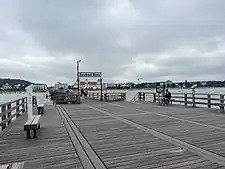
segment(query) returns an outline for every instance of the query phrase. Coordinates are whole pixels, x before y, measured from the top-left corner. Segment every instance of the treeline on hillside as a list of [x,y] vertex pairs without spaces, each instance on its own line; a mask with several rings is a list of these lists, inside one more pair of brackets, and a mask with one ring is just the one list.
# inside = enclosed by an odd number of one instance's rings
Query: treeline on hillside
[[29,81],[28,81],[20,79],[12,79],[8,78],[6,79],[0,78],[0,89],[3,90],[25,90],[25,88],[31,84],[33,84]]

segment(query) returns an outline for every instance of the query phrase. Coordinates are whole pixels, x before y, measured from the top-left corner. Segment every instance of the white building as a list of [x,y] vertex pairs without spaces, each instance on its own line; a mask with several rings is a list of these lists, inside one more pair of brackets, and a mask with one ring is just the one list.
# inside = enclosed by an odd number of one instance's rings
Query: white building
[[116,85],[116,83],[106,83],[106,87],[115,87]]
[[11,86],[7,83],[5,83],[2,87],[3,90],[11,89]]
[[21,86],[21,84],[18,84],[14,85],[14,88],[19,89]]
[[46,91],[47,89],[47,85],[45,84],[34,84],[33,86],[33,90],[36,91]]
[[62,83],[58,82],[58,84],[55,84],[55,88],[56,90],[63,89],[68,89],[68,84],[66,83]]

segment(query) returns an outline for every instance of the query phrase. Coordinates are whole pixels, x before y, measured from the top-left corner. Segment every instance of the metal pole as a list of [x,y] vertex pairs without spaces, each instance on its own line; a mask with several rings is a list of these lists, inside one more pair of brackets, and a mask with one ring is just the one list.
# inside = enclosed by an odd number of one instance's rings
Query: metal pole
[[78,94],[80,97],[79,86],[79,64],[80,60],[78,60],[77,63],[77,80],[78,86],[77,84],[78,88]]
[[100,80],[101,93],[101,101],[103,101],[103,91],[102,80],[102,76]]

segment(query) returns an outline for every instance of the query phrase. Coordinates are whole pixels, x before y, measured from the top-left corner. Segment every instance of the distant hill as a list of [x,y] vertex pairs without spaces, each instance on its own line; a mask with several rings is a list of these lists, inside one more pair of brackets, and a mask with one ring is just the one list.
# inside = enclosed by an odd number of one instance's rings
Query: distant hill
[[7,78],[9,79],[4,79],[0,78],[0,87],[1,87],[7,83],[11,86],[17,85],[20,84],[22,84],[20,85],[25,87],[31,85],[29,84],[34,84],[32,82],[20,79],[13,79]]

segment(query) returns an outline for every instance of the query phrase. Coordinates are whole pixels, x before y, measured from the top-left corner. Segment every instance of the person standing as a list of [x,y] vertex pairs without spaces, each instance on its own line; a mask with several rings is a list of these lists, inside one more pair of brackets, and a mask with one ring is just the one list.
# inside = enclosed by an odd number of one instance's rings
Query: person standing
[[84,97],[86,101],[88,93],[88,92],[87,88],[84,92]]
[[170,102],[171,98],[171,94],[167,88],[166,91],[165,95],[166,101],[167,106]]
[[84,89],[82,87],[81,92],[81,98],[84,94]]

